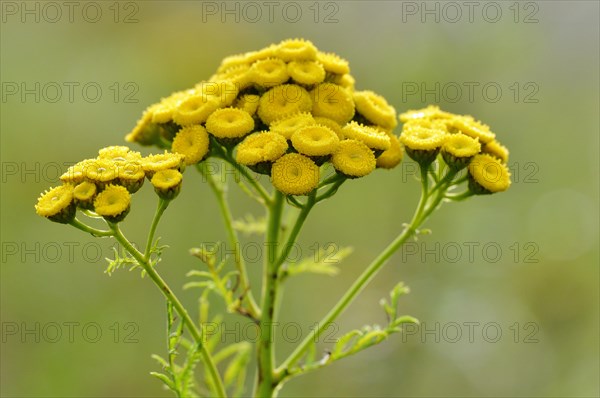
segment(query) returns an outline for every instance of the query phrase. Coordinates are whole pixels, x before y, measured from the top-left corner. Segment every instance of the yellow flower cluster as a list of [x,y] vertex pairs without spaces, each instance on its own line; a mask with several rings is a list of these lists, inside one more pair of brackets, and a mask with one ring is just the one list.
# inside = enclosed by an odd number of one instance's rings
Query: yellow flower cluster
[[331,164],[337,172],[350,178],[365,176],[377,167],[390,169],[402,162],[403,148],[393,131],[397,124],[396,111],[383,97],[371,91],[355,91],[355,79],[351,76],[348,62],[335,54],[319,51],[309,40],[291,39],[258,50],[225,58],[213,76],[189,89],[176,92],[147,108],[135,127],[126,137],[128,141],[168,148],[174,153],[181,154],[186,165],[195,164],[210,156],[213,144],[235,149],[235,161],[257,172],[270,175],[275,188],[286,194],[299,195],[308,194],[319,185],[321,165]]
[[443,111],[438,106],[429,106],[418,110],[411,110],[400,115],[400,120],[404,123],[400,139],[408,155],[424,167],[428,167],[440,154],[446,164],[456,172],[468,166],[469,180],[469,188],[473,193],[482,194],[498,192],[507,190],[511,183],[509,170],[507,166],[509,151],[495,139],[495,135],[488,126],[468,115],[458,115]]
[[166,199],[173,199],[179,191],[182,178],[181,172],[184,166],[184,155],[167,152],[146,157],[124,146],[111,146],[100,150],[98,157],[81,161],[70,167],[60,178],[63,184],[43,193],[35,207],[37,214],[59,223],[70,223],[75,216],[76,209],[90,210],[112,222],[121,222],[129,212],[132,195],[141,188],[146,178],[150,179],[158,195]]

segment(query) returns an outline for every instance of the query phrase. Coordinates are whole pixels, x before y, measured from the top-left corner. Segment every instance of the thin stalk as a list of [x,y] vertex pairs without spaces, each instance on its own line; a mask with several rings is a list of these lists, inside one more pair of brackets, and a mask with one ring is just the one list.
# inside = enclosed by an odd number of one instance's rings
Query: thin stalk
[[210,354],[203,343],[202,335],[183,305],[160,275],[154,269],[147,258],[131,244],[127,238],[125,237],[117,224],[109,224],[116,240],[133,256],[155,284],[161,291],[167,300],[169,300],[175,309],[179,314],[193,337],[195,342],[198,346],[207,369],[217,391],[216,392],[219,397],[226,397],[227,395],[221,378]]
[[268,214],[268,222],[265,240],[267,251],[264,264],[262,298],[260,326],[261,333],[257,351],[258,361],[257,377],[254,396],[261,397],[271,397],[276,386],[274,375],[273,325],[275,317],[275,306],[278,287],[277,256],[277,250],[281,221],[281,217],[284,201],[284,197],[279,191],[275,190],[273,204],[267,208]]
[[219,186],[212,175],[208,175],[202,167],[198,166],[197,168],[207,180],[216,197],[222,217],[224,222],[230,245],[232,246],[235,259],[236,270],[238,271],[243,297],[248,300],[249,307],[248,311],[253,319],[260,319],[260,311],[250,288],[250,284],[246,266],[244,259],[240,251],[241,247],[239,237],[233,226],[233,219],[231,211],[227,201],[226,192],[225,188]]
[[323,319],[317,323],[318,327],[313,330],[297,347],[292,353],[275,372],[279,380],[277,381],[282,381],[289,373],[290,368],[298,362],[313,343],[337,318],[353,301],[372,279],[375,275],[393,254],[397,251],[399,247],[415,234],[419,227],[427,218],[424,214],[428,197],[428,182],[427,173],[426,169],[421,178],[422,190],[419,203],[411,221],[404,229],[375,259],[365,270]]
[[151,226],[148,236],[145,250],[144,254],[144,258],[149,259],[150,253],[152,248],[155,232],[162,215],[168,206],[171,201],[160,198],[159,199],[157,207]]
[[113,236],[113,232],[112,231],[102,230],[97,229],[89,226],[83,223],[76,218],[69,223],[69,224],[85,232],[87,232],[91,234],[96,237],[102,237]]

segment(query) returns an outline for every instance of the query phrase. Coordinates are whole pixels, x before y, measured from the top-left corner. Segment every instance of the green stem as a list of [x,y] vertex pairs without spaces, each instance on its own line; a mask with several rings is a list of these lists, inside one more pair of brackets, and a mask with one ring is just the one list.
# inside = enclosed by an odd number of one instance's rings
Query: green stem
[[366,286],[371,281],[374,276],[394,253],[411,237],[416,233],[419,227],[427,218],[430,213],[426,209],[426,205],[429,198],[428,193],[428,185],[427,171],[422,172],[422,190],[419,203],[411,221],[404,229],[375,259],[365,270],[324,318],[318,323],[318,327],[311,332],[297,347],[293,352],[275,372],[282,380],[289,375],[290,368],[298,362],[313,343],[337,318],[353,301],[356,297]]
[[303,206],[301,211],[297,218],[293,228],[285,244],[282,249],[282,251],[277,260],[275,264],[277,268],[283,264],[290,252],[305,221],[310,211],[316,202],[316,189],[310,195],[305,205]]
[[275,190],[273,202],[268,208],[268,222],[265,243],[267,248],[263,273],[263,282],[260,327],[260,339],[257,352],[258,362],[257,379],[254,394],[257,397],[271,397],[276,386],[276,383],[273,370],[274,366],[273,333],[275,314],[275,307],[278,286],[277,251],[284,197],[279,191]]
[[91,234],[96,237],[102,237],[113,236],[113,232],[112,231],[102,230],[97,229],[89,226],[83,223],[76,218],[69,223],[69,224],[85,232],[87,232]]
[[235,263],[240,279],[240,283],[242,290],[243,297],[248,300],[249,307],[248,310],[250,316],[254,319],[260,319],[260,311],[250,288],[250,284],[244,259],[240,251],[241,247],[238,235],[233,226],[233,217],[229,206],[227,200],[225,187],[219,185],[215,180],[213,175],[208,175],[203,168],[198,165],[197,169],[207,180],[216,197],[221,213],[230,244],[232,246],[235,259]]
[[159,198],[157,207],[151,226],[148,236],[145,250],[144,254],[144,258],[149,259],[150,253],[153,245],[153,241],[156,229],[161,218],[164,212],[169,205],[170,201]]
[[193,337],[195,342],[200,350],[203,359],[212,380],[217,391],[216,392],[219,397],[227,397],[226,392],[221,378],[210,354],[203,343],[202,335],[194,322],[191,318],[183,305],[175,295],[167,284],[151,265],[148,259],[132,245],[122,232],[117,224],[109,224],[116,240],[135,258],[138,263],[144,270],[179,314]]
[[250,173],[246,167],[241,165],[234,160],[229,152],[228,152],[215,141],[211,141],[213,142],[213,147],[214,155],[222,159],[236,169],[250,184],[260,196],[266,205],[270,205],[272,200],[270,196],[265,189]]

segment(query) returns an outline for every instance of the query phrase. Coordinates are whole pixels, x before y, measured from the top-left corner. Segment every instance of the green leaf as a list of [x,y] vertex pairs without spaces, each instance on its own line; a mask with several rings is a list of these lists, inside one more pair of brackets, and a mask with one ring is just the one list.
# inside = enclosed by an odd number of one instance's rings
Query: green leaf
[[255,218],[253,214],[248,214],[242,219],[233,221],[232,225],[234,229],[246,235],[261,235],[265,233],[266,229],[266,217]]
[[338,249],[334,247],[333,250],[328,248],[320,248],[313,256],[307,257],[296,263],[287,264],[285,270],[283,271],[285,276],[291,276],[303,273],[312,273],[333,276],[337,275],[339,272],[337,265],[354,250],[350,247],[343,247]]
[[162,373],[156,372],[150,372],[150,375],[157,378],[163,382],[169,389],[176,392],[176,389],[171,379],[166,375]]

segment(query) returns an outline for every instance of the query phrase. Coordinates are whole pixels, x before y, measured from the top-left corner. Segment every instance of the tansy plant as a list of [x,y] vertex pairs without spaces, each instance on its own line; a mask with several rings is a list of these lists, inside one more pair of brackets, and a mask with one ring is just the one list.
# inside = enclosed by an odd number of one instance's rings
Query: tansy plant
[[[442,203],[461,201],[471,196],[499,192],[509,189],[508,150],[497,141],[488,126],[470,116],[452,114],[433,106],[400,114],[402,132],[395,135],[399,115],[386,99],[372,91],[357,90],[347,61],[332,53],[319,52],[310,41],[295,39],[224,59],[214,75],[191,88],[173,93],[147,108],[126,140],[162,150],[146,157],[122,145],[103,148],[95,159],[86,159],[70,167],[61,178],[62,184],[42,194],[35,208],[39,215],[77,228],[98,237],[115,239],[122,248],[108,264],[109,273],[123,266],[138,267],[157,285],[167,302],[167,356],[155,356],[162,369],[153,374],[178,396],[239,396],[245,393],[247,369],[253,357],[257,361],[253,396],[273,397],[287,380],[328,365],[382,342],[390,335],[401,331],[402,324],[418,320],[397,314],[398,298],[409,290],[400,282],[382,303],[388,324],[369,326],[343,334],[325,353],[316,351],[317,338],[342,314],[391,256],[408,240],[423,232],[418,229]],[[392,169],[401,162],[404,152],[420,166],[421,196],[413,216],[390,244],[372,261],[327,314],[282,363],[275,363],[274,331],[282,286],[287,279],[302,272],[333,274],[337,271],[331,264],[309,258],[299,261],[287,261],[311,209],[338,193],[342,185],[382,169]],[[201,245],[189,252],[202,263],[187,274],[193,279],[183,288],[199,288],[199,310],[188,311],[157,270],[163,248],[154,235],[162,215],[181,190],[184,169],[195,169],[214,192],[234,255],[219,260],[217,252]],[[122,226],[131,208],[131,198],[148,179],[158,197],[158,207],[149,228],[146,247],[136,247],[123,233]],[[250,319],[258,327],[255,358],[249,340],[223,346],[218,345],[221,336],[205,330],[210,322],[222,322],[222,314],[212,314],[209,305],[215,296],[223,299],[228,311]],[[207,161],[227,163],[237,171],[235,178],[229,178],[266,209],[266,221],[251,217],[235,221],[227,201],[228,182],[212,173]],[[240,231],[264,234],[265,250],[261,290],[250,283],[238,235]]]

